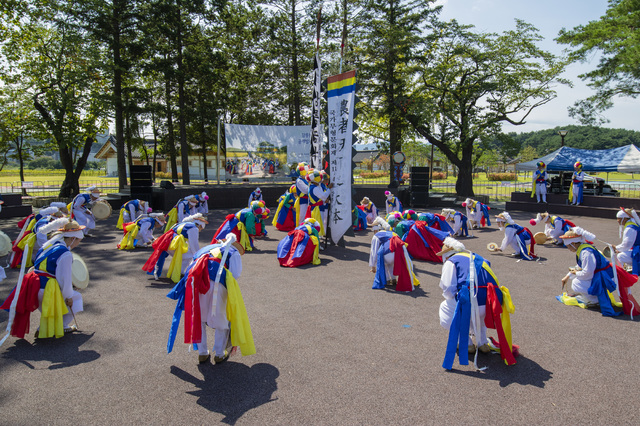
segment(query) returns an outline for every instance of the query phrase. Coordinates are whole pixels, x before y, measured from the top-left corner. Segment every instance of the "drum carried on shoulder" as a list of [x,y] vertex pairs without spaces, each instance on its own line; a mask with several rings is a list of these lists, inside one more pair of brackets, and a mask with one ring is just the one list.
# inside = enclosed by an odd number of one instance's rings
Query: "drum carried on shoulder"
[[103,200],[97,200],[91,209],[92,213],[96,220],[101,220],[106,219],[111,216],[112,211],[112,207],[107,201]]

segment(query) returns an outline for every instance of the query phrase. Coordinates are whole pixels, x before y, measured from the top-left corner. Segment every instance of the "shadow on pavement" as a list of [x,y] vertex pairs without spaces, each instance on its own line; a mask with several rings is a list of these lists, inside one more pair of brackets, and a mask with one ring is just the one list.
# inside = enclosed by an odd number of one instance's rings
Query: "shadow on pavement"
[[266,403],[277,400],[271,396],[278,389],[276,380],[279,375],[279,370],[270,364],[258,363],[250,367],[244,364],[228,361],[225,364],[216,365],[208,363],[200,365],[198,369],[203,376],[201,379],[175,366],[171,366],[171,373],[180,379],[196,386],[198,390],[186,392],[198,397],[197,404],[210,411],[219,413],[225,416],[221,422],[228,424],[235,424],[245,413]]
[[85,334],[81,332],[77,332],[59,338],[37,339],[34,344],[24,339],[16,340],[14,344],[6,349],[2,355],[4,359],[11,359],[24,364],[31,369],[39,369],[34,363],[46,361],[51,364],[47,367],[50,370],[69,367],[97,360],[100,357],[99,353],[93,350],[79,350],[81,346],[93,337],[94,333],[89,334]]
[[[453,369],[449,372],[456,374],[460,374],[476,378],[490,380],[497,380],[502,388],[514,384],[519,384],[525,386],[532,386],[540,388],[544,388],[547,381],[551,380],[553,373],[543,368],[534,361],[521,355],[516,358],[516,364],[512,366],[507,366],[496,353],[488,357],[480,355],[478,358],[478,367],[489,367],[483,371],[462,371]],[[473,366],[473,356],[469,355],[469,363]]]

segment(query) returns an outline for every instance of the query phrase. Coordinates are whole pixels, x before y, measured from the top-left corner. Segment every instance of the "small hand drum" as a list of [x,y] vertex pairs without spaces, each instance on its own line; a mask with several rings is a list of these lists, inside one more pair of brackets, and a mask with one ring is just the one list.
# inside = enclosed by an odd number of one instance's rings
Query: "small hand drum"
[[73,260],[72,265],[72,282],[75,287],[79,289],[84,289],[88,286],[89,280],[89,272],[86,264],[82,258],[76,253],[72,253]]
[[536,233],[535,233],[533,237],[534,237],[535,243],[539,245],[542,244],[546,243],[546,242],[548,238],[544,232],[538,232]]
[[491,252],[495,252],[498,251],[499,247],[496,243],[492,242],[487,245],[487,249]]
[[91,210],[94,216],[98,220],[107,219],[112,213],[112,209],[111,205],[107,202],[103,200],[98,200],[94,205]]
[[4,232],[0,231],[0,257],[4,256],[10,253],[12,249],[12,244],[11,240]]

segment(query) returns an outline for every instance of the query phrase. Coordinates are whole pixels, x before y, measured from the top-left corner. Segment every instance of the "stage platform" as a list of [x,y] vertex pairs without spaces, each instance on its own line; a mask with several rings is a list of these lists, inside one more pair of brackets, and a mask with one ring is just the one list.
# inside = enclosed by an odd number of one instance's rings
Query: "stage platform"
[[511,195],[511,200],[506,202],[505,210],[510,211],[523,211],[537,213],[549,212],[553,214],[607,218],[609,219],[614,218],[620,207],[631,208],[640,210],[640,200],[635,198],[625,198],[609,196],[604,196],[584,195],[584,201],[582,205],[574,206],[569,204],[568,194],[547,194],[547,204],[543,203],[537,203],[535,197],[532,198],[530,192],[513,192]]

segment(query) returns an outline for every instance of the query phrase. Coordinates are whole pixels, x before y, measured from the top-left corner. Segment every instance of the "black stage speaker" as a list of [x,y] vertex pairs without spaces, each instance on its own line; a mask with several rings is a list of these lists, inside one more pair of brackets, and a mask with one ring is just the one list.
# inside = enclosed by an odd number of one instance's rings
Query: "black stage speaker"
[[170,181],[163,180],[160,184],[160,187],[164,189],[175,189],[175,185]]
[[410,201],[409,205],[412,207],[426,207],[428,198],[429,188],[429,167],[411,167],[410,176],[410,183],[409,187],[410,195]]

